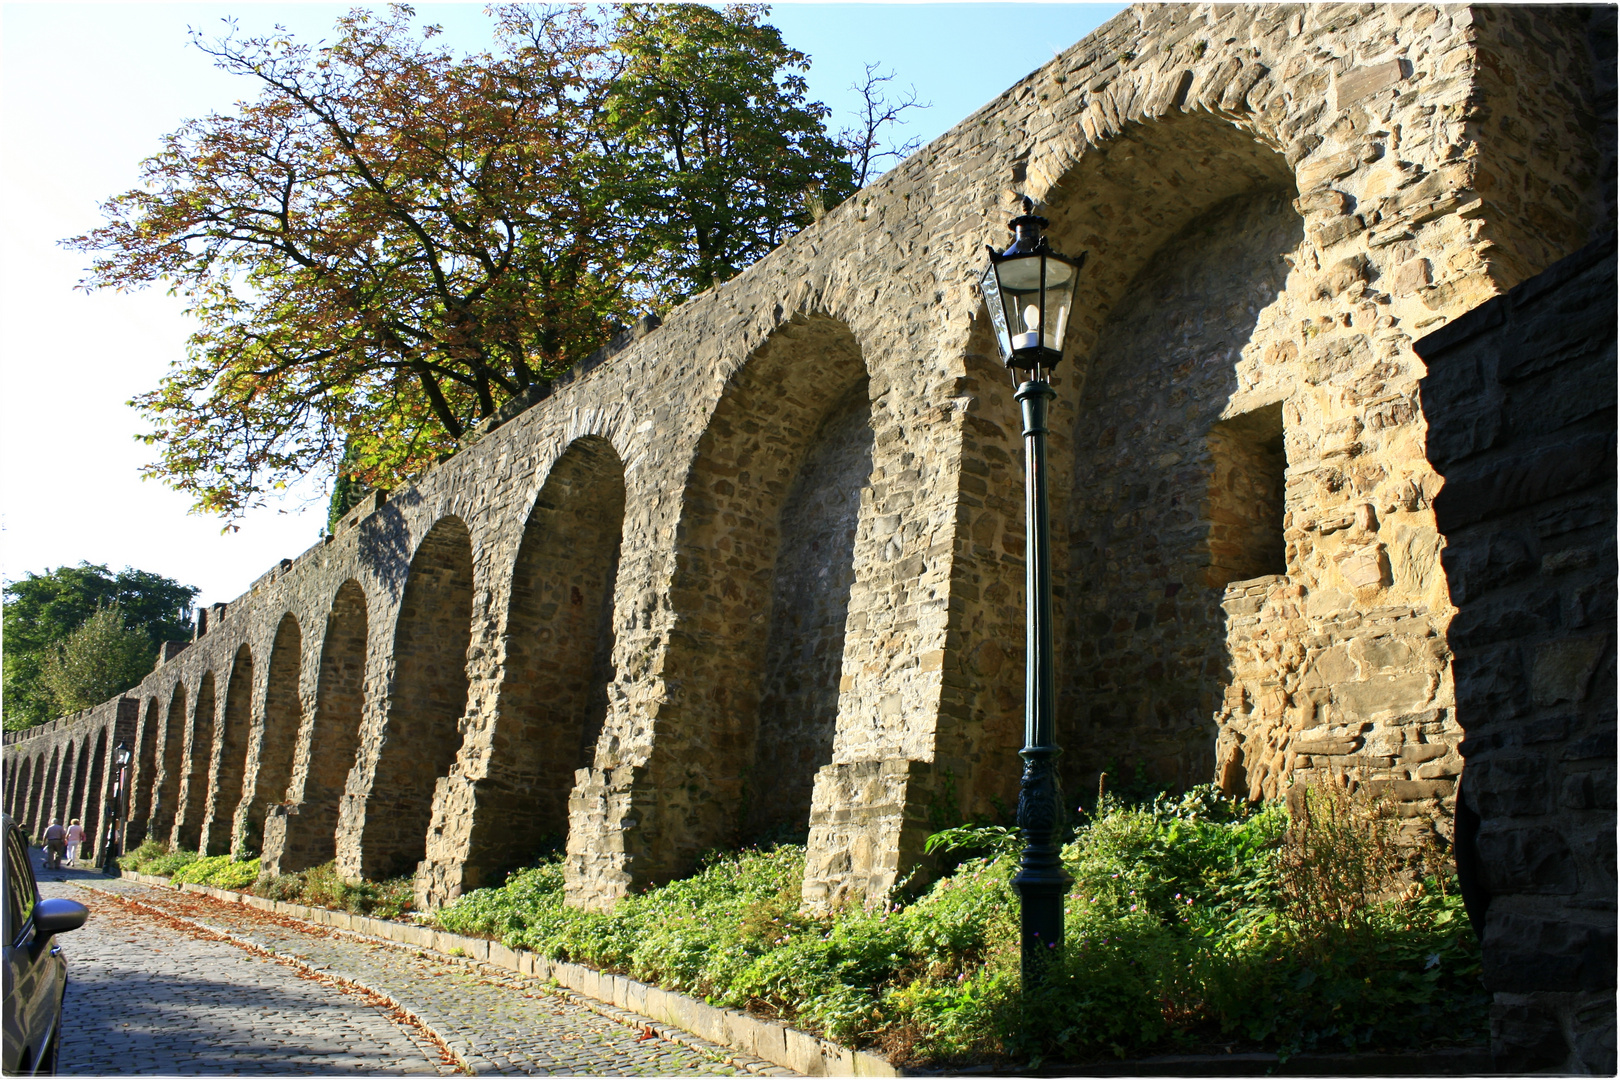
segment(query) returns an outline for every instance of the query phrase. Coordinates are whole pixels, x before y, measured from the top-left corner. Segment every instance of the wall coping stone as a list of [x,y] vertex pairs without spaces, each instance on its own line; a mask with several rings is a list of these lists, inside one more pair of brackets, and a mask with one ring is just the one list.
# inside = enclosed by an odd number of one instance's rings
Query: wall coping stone
[[167,878],[124,870],[119,875],[143,884],[199,894],[395,943],[448,954],[458,948],[467,959],[555,982],[575,992],[620,1009],[631,1011],[713,1042],[808,1076],[898,1076],[901,1072],[880,1055],[853,1050],[772,1020],[759,1020],[737,1010],[716,1007],[686,995],[579,964],[551,960],[526,950],[515,950],[498,943],[419,926],[269,899],[192,883],[176,886]]

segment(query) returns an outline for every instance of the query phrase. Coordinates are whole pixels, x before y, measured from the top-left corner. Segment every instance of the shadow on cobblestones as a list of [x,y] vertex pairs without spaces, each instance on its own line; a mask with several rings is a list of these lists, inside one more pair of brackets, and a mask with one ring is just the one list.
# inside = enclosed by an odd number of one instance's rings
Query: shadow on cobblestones
[[62,939],[69,966],[69,983],[64,1009],[60,1072],[70,1075],[284,1075],[437,1074],[445,1071],[437,1046],[395,1023],[383,1008],[224,942],[183,931],[108,898],[47,879],[40,884],[43,894],[72,895],[90,905],[91,915],[84,928]]
[[[736,1052],[681,1033],[667,1035],[629,1015],[619,1016],[538,981],[455,958],[403,947],[200,896],[116,879],[84,880],[96,892],[64,883],[51,886],[89,901],[105,925],[161,927],[172,936],[187,931],[213,948],[230,950],[256,973],[274,969],[284,979],[341,984],[386,1006],[368,1014],[416,1024],[417,1068],[361,1066],[328,1053],[335,1045],[319,1034],[334,1021],[318,1010],[310,1014],[310,1025],[257,1024],[253,1034],[282,1040],[284,1069],[258,1068],[258,1058],[192,1052],[184,1069],[118,1068],[118,1072],[176,1071],[184,1073],[304,1071],[324,1072],[433,1071],[434,1039],[478,1074],[535,1075],[738,1075]],[[144,967],[127,975],[118,992],[133,989],[151,1000],[147,1028],[168,1031],[171,1024],[202,1016],[205,1027],[228,1002],[239,1024],[243,1013],[283,1014],[289,1002],[208,972],[178,979],[173,971],[144,990],[152,972]],[[92,1031],[98,1041],[135,1047],[142,1028],[123,1029],[103,1023]],[[792,1074],[754,1058],[745,1068],[776,1075]],[[64,1071],[87,1071],[64,1049]],[[379,1061],[388,1055],[377,1046],[366,1053]],[[289,994],[285,982],[278,982],[279,995]],[[210,979],[225,985],[203,987]]]

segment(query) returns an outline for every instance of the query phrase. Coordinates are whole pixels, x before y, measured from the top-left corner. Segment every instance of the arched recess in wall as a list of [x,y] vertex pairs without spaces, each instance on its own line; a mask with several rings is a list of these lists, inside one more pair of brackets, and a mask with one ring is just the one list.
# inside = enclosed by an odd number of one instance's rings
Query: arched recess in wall
[[487,778],[481,781],[463,888],[495,882],[501,871],[527,863],[546,847],[562,845],[568,829],[568,801],[576,769],[589,766],[607,710],[614,641],[612,617],[625,505],[624,465],[608,440],[589,435],[572,443],[554,464],[530,512],[514,566],[504,644],[505,666]]
[[162,715],[156,696],[147,699],[138,729],[133,768],[130,775],[131,793],[128,828],[130,841],[137,843],[149,836],[151,809],[156,784],[158,733],[162,723]]
[[385,732],[366,805],[361,847],[363,876],[374,881],[411,871],[424,855],[436,781],[447,774],[462,744],[459,723],[466,709],[469,681],[466,668],[471,632],[473,566],[470,534],[463,520],[449,515],[435,523],[412,558],[394,632],[392,658],[394,666]]
[[257,768],[254,773],[253,788],[244,811],[240,814],[245,846],[257,851],[262,841],[265,816],[271,806],[284,802],[291,777],[292,761],[302,717],[300,692],[302,633],[296,618],[289,612],[280,621],[272,647],[267,670],[263,730],[257,749]]
[[182,781],[177,809],[178,825],[175,831],[176,846],[186,850],[196,850],[199,846],[208,793],[207,784],[215,741],[215,682],[213,671],[204,674],[200,682],[186,742]]
[[23,757],[16,766],[14,784],[8,789],[11,800],[9,812],[20,823],[27,824],[29,813],[29,801],[33,776],[33,764],[31,759]]
[[[1291,257],[1304,240],[1292,173],[1280,154],[1245,130],[1207,113],[1173,111],[1163,118],[1135,125],[1085,156],[1046,197],[1050,241],[1059,251],[1091,251],[1077,294],[1068,347],[1076,387],[1061,395],[1065,409],[1053,421],[1071,434],[1072,448],[1052,484],[1069,496],[1053,552],[1067,571],[1060,581],[1059,726],[1066,784],[1095,791],[1097,773],[1111,762],[1132,773],[1139,764],[1158,782],[1181,786],[1210,780],[1214,771],[1214,714],[1229,665],[1220,577],[1259,567],[1283,570],[1279,407],[1237,432],[1221,417],[1238,392],[1241,354],[1285,287]],[[1233,554],[1233,542],[1255,550]]]
[[91,759],[90,754],[90,744],[88,736],[79,744],[73,775],[71,792],[64,815],[69,821],[76,817],[82,817],[85,796],[88,786]]
[[76,762],[76,748],[74,740],[70,740],[60,758],[52,793],[52,816],[65,826],[70,808],[74,769]]
[[228,854],[232,847],[235,812],[245,795],[244,788],[252,725],[253,661],[249,646],[245,642],[237,651],[233,659],[225,692],[225,704],[217,737],[220,747],[216,776],[210,791],[208,855]]
[[326,624],[319,669],[316,708],[301,796],[287,819],[285,846],[280,865],[285,873],[325,863],[335,857],[335,832],[340,804],[356,755],[364,700],[368,621],[366,598],[358,582],[350,578],[336,592]]
[[108,730],[103,728],[98,731],[88,773],[88,782],[81,810],[86,841],[84,861],[88,862],[97,855],[97,839],[100,835],[104,798],[104,786],[105,768],[108,758]]
[[31,835],[37,840],[46,823],[42,818],[48,811],[48,798],[46,794],[49,781],[49,756],[42,750],[35,760],[34,769],[34,781],[30,799],[29,819]]
[[655,757],[657,788],[669,821],[660,831],[668,847],[658,862],[679,873],[705,848],[737,839],[805,834],[815,772],[831,760],[853,561],[853,542],[863,494],[870,484],[873,436],[870,385],[859,345],[844,323],[820,314],[798,317],[772,334],[729,381],[700,441],[684,490],[673,595],[677,617],[668,666],[674,708]]
[[181,778],[183,741],[187,716],[187,695],[183,684],[177,683],[173,689],[164,726],[163,746],[161,751],[162,769],[158,790],[154,797],[153,824],[153,837],[163,842],[170,842],[176,815]]

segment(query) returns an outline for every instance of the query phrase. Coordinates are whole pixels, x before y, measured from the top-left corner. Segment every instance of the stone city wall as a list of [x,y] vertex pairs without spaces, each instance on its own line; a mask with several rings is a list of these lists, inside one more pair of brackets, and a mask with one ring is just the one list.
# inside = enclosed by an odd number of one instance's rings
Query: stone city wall
[[[1113,764],[1182,785],[1216,778],[1245,796],[1273,795],[1290,776],[1335,775],[1388,784],[1416,827],[1448,827],[1461,738],[1445,631],[1451,617],[1412,342],[1582,245],[1609,215],[1588,9],[1369,5],[1139,6],[1122,13],[754,265],[478,429],[458,453],[396,492],[371,497],[319,543],[207,613],[205,632],[128,694],[138,705],[132,830],[212,851],[257,849],[271,872],[333,860],[348,878],[414,873],[422,903],[444,903],[563,841],[570,902],[601,909],[632,889],[687,873],[706,849],[754,837],[808,835],[807,905],[877,900],[918,865],[931,823],[994,813],[1014,800],[1022,720],[1024,582],[1021,447],[1012,387],[995,358],[976,279],[1023,193],[1039,200],[1057,250],[1089,254],[1056,383],[1051,448],[1061,742],[1071,792]],[[41,734],[6,744],[7,769],[34,753]]]
[[1616,858],[1616,266],[1612,234],[1416,343],[1430,370],[1423,384],[1430,459],[1446,478],[1435,509],[1448,541],[1443,557],[1457,614],[1450,628],[1464,766],[1457,812],[1457,859],[1465,900],[1482,940],[1485,982],[1493,992],[1493,1051],[1505,1069],[1611,1075],[1615,1072]]
[[118,789],[114,753],[120,742],[132,746],[139,701],[123,696],[23,732],[8,732],[4,734],[3,791],[3,809],[37,841],[53,820],[65,827],[77,818],[87,837],[80,859],[98,858],[109,822],[108,808]]

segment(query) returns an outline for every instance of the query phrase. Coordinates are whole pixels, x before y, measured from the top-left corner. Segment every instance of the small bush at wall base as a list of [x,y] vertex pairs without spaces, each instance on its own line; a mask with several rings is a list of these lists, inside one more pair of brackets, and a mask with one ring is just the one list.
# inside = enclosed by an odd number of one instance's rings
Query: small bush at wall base
[[260,869],[259,861],[255,856],[244,859],[230,854],[199,858],[176,871],[171,878],[171,884],[193,883],[222,889],[241,890],[251,885],[259,877]]
[[117,861],[121,869],[156,876],[168,876],[198,860],[199,852],[184,850],[171,850],[167,844],[149,839],[133,851],[126,853]]
[[414,910],[414,886],[409,876],[378,882],[347,883],[337,876],[334,863],[330,862],[307,870],[272,877],[262,874],[258,856],[237,854],[203,857],[192,851],[170,851],[166,845],[150,839],[118,860],[121,869],[158,876],[170,876],[171,884],[193,883],[224,889],[249,892],[270,899],[389,919],[400,919]]
[[302,871],[260,878],[253,890],[255,894],[270,899],[388,919],[399,919],[414,910],[414,885],[408,876],[377,882],[348,883],[337,875],[333,861]]
[[[1097,1060],[1174,1051],[1251,1049],[1281,1052],[1479,1043],[1485,1039],[1488,1001],[1479,981],[1479,951],[1453,888],[1389,853],[1382,808],[1342,792],[1320,792],[1292,824],[1282,803],[1247,807],[1206,788],[1133,806],[1106,797],[1063,852],[1074,883],[1066,898],[1066,943],[1039,992],[1020,992],[1015,856],[1001,830],[978,837],[956,828],[940,844],[979,852],[912,900],[812,918],[799,911],[805,849],[793,846],[711,855],[692,877],[624,898],[609,915],[566,908],[560,857],[512,875],[504,887],[474,891],[433,915],[439,927],[615,972],[794,1024],[845,1043],[880,1048],[898,1064],[951,1066]],[[1326,853],[1346,864],[1318,872],[1309,867]]]

